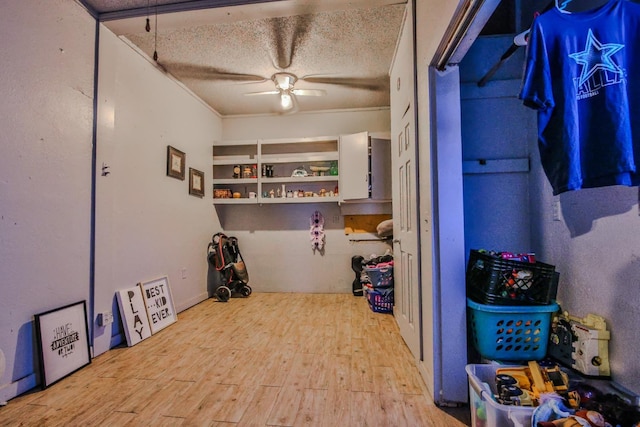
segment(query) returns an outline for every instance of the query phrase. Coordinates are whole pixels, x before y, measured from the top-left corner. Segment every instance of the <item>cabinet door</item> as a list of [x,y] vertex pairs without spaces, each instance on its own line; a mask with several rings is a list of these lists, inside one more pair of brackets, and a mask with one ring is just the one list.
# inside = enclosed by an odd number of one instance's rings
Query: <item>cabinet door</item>
[[340,155],[339,168],[340,184],[339,191],[341,200],[365,199],[369,197],[369,138],[368,131],[350,135],[342,135],[340,138],[339,157]]

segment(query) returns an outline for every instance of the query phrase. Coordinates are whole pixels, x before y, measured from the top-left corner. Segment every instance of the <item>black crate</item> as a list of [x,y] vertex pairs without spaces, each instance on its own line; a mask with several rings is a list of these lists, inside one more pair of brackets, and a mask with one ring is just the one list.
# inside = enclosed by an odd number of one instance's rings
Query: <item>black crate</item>
[[466,282],[467,296],[478,303],[498,305],[546,305],[551,303],[556,297],[559,275],[555,270],[555,266],[540,262],[532,263],[503,259],[497,256],[475,250],[471,250],[466,273]]

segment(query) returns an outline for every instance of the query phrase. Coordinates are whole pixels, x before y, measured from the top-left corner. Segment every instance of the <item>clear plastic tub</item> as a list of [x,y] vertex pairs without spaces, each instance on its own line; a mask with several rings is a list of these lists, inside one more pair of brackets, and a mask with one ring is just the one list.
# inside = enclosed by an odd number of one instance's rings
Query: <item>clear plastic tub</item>
[[531,419],[535,408],[522,406],[503,405],[494,400],[493,396],[497,392],[495,384],[496,369],[508,367],[507,365],[489,364],[468,364],[465,369],[468,375],[470,398],[470,409],[471,413],[472,427],[531,427]]

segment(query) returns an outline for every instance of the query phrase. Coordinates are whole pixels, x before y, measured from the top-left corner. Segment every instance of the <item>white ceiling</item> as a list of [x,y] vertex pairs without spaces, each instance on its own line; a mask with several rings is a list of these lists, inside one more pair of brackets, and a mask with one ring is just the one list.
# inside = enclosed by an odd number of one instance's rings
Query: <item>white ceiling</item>
[[[154,0],[85,0],[85,5],[101,16],[135,15],[140,15],[135,17],[102,21],[108,28],[151,59],[157,51],[159,68],[175,77],[223,116],[253,114],[283,113],[278,94],[246,96],[249,92],[272,91],[276,88],[270,77],[275,73],[285,71],[299,77],[295,89],[320,89],[326,91],[326,96],[296,96],[295,112],[339,109],[387,107],[389,103],[389,81],[388,74],[407,1],[387,0],[286,0],[167,13],[161,6],[170,3],[175,11],[175,3],[203,5],[201,1],[158,1],[157,14]],[[144,28],[148,17],[151,29],[148,33]]]

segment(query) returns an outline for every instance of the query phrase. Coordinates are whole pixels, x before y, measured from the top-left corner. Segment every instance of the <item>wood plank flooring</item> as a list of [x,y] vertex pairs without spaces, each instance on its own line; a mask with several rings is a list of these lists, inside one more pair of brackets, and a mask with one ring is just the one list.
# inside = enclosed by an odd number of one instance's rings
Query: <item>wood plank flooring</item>
[[210,299],[178,314],[178,322],[135,346],[117,348],[95,358],[90,365],[43,391],[34,391],[11,400],[7,406],[0,408],[0,426],[250,426],[468,426],[468,408],[446,411],[434,405],[426,393],[426,388],[391,315],[371,312],[364,298],[345,294],[311,294],[255,293],[248,298],[235,298],[224,304]]

